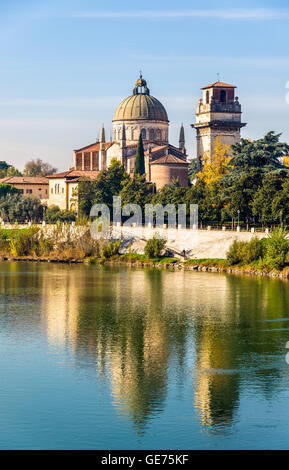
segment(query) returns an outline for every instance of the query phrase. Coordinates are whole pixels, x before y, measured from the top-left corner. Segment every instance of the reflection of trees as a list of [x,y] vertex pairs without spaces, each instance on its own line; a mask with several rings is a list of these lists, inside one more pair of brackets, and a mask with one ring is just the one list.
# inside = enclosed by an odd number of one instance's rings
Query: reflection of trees
[[226,276],[227,285],[225,302],[222,308],[218,309],[219,305],[212,306],[214,294],[208,296],[205,301],[207,308],[194,324],[194,333],[197,359],[195,391],[195,403],[203,424],[211,426],[223,426],[232,423],[239,399],[239,390],[242,383],[255,385],[266,397],[271,396],[278,385],[281,372],[279,367],[274,368],[271,364],[272,358],[285,343],[283,331],[272,332],[272,323],[265,321],[268,317],[272,319],[282,317],[288,310],[288,284],[278,280],[242,277]]
[[[85,354],[90,356],[94,354],[96,362],[103,371],[108,364],[110,375],[112,391],[114,403],[120,413],[131,416],[138,430],[142,429],[147,419],[163,408],[163,402],[166,396],[168,362],[171,350],[175,348],[181,364],[184,351],[184,336],[186,332],[184,320],[181,325],[178,317],[171,312],[166,312],[163,307],[163,296],[162,273],[158,271],[127,271],[122,272],[120,276],[112,277],[111,272],[103,271],[103,277],[102,296],[96,301],[90,301],[89,308],[81,309],[79,317],[77,343],[77,354],[82,356],[85,349]],[[114,298],[113,304],[106,300]]]
[[8,272],[0,278],[0,292],[3,298],[0,312],[3,325],[16,330],[31,329],[44,324],[50,344],[72,349],[78,367],[96,369],[100,375],[109,377],[114,405],[118,412],[132,419],[137,430],[141,432],[149,419],[164,408],[169,372],[177,376],[177,383],[182,384],[191,358],[192,342],[197,356],[194,363],[194,404],[203,425],[211,429],[223,428],[234,422],[242,385],[253,384],[256,391],[270,398],[280,382],[281,370],[278,362],[275,368],[272,356],[277,357],[288,339],[282,328],[289,326],[280,319],[288,313],[288,284],[278,280],[185,272],[169,272],[154,270],[138,270],[122,268],[98,268],[91,266],[74,266],[7,263],[3,269]]

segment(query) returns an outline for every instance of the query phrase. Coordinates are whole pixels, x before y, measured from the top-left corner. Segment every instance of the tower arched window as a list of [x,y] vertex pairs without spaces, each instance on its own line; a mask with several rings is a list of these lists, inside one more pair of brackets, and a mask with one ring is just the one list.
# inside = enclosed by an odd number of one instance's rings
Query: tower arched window
[[143,141],[144,140],[146,140],[146,129],[141,129],[141,133]]
[[209,92],[207,89],[206,96],[206,103],[209,104]]
[[225,103],[226,103],[227,98],[227,94],[225,90],[221,90],[220,97],[220,102]]

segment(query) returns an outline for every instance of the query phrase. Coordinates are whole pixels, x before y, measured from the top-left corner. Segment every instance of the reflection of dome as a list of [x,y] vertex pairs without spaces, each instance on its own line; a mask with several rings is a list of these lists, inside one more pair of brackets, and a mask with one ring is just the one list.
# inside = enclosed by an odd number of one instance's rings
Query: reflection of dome
[[168,118],[167,113],[163,105],[155,98],[151,96],[145,80],[140,76],[133,91],[133,95],[130,96],[123,100],[116,110],[113,121],[148,120],[154,120],[168,122]]

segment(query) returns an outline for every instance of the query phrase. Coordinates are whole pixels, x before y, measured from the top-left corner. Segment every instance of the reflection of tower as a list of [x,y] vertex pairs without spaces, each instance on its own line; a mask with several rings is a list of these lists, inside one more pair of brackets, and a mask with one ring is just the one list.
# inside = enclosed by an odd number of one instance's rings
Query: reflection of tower
[[224,325],[214,327],[204,324],[196,336],[197,359],[195,381],[195,404],[201,419],[202,424],[206,426],[227,425],[232,423],[234,412],[238,404],[239,398],[239,384],[240,378],[238,373],[233,374],[231,370],[235,368],[235,362],[238,352],[236,347],[238,343],[237,338],[232,338],[230,328],[224,328]]
[[[43,286],[46,302],[45,307],[45,317],[47,332],[47,336],[49,344],[59,346],[63,346],[67,342],[71,345],[75,345],[78,331],[78,319],[80,306],[79,295],[79,281],[78,276],[73,275],[69,276],[67,270],[67,266],[50,266],[53,275],[53,269],[56,273],[56,276],[50,275],[45,278],[45,282]],[[58,275],[60,270],[62,270],[62,275]]]
[[197,158],[198,170],[201,170],[201,160],[204,155],[213,156],[216,138],[220,136],[221,144],[230,146],[235,143],[240,141],[240,129],[247,124],[241,122],[241,106],[235,94],[235,90],[236,86],[218,81],[202,88],[204,97],[200,98],[196,110],[196,122],[191,126],[197,130]]

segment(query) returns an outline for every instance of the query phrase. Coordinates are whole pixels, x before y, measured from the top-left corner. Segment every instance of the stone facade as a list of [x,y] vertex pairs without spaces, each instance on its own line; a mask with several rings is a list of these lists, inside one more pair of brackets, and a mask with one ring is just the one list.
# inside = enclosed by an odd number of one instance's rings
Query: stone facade
[[235,143],[240,141],[240,129],[247,124],[241,122],[241,106],[235,94],[235,86],[219,81],[202,88],[203,92],[202,98],[200,98],[196,109],[196,122],[191,126],[197,130],[197,154],[198,170],[201,170],[202,158],[205,155],[213,156],[216,138],[219,137],[223,145],[227,145],[231,146]]

